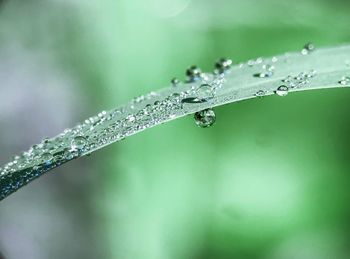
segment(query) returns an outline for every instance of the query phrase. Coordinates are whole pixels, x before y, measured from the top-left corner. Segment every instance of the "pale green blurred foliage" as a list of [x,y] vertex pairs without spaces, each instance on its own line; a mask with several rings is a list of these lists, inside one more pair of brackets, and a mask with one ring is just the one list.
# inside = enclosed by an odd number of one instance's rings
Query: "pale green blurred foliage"
[[[82,207],[77,199],[71,220],[87,216],[90,223],[80,223],[83,228],[90,228],[92,238],[80,241],[80,248],[73,245],[75,241],[64,234],[70,224],[65,225],[58,238],[66,239],[65,247],[58,241],[56,250],[65,249],[65,258],[94,258],[93,250],[103,258],[184,259],[210,258],[303,259],[349,258],[348,246],[349,240],[347,222],[349,214],[348,167],[349,124],[347,113],[349,106],[347,89],[289,95],[285,98],[271,97],[217,108],[217,125],[203,130],[196,127],[191,118],[181,119],[152,129],[107,148],[84,160],[65,167],[62,178],[76,175],[77,179],[68,182],[71,189],[77,187],[80,177],[90,179]],[[136,96],[168,85],[174,75],[184,80],[184,71],[188,65],[197,64],[205,70],[212,70],[214,60],[225,55],[238,62],[257,57],[298,50],[308,41],[314,42],[317,47],[344,43],[350,40],[349,28],[349,2],[337,0],[285,1],[270,0],[222,1],[168,0],[131,1],[95,0],[85,1],[71,0],[23,1],[7,0],[0,11],[0,46],[4,53],[10,49],[21,50],[41,59],[42,64],[55,64],[53,69],[73,84],[69,105],[76,105],[76,109],[65,115],[73,123],[101,110],[111,108]],[[16,195],[19,201],[29,206],[36,200]],[[53,197],[43,202],[42,209],[57,202]],[[40,244],[41,250],[51,249],[56,244]],[[68,195],[59,202],[72,206],[68,201],[72,197]],[[22,213],[21,207],[13,206],[11,213]],[[50,254],[51,258],[61,258],[58,252]],[[0,240],[8,241],[8,237],[0,233]],[[59,190],[70,187],[57,184]],[[16,196],[8,201],[16,204]],[[61,177],[53,174],[49,178]]]

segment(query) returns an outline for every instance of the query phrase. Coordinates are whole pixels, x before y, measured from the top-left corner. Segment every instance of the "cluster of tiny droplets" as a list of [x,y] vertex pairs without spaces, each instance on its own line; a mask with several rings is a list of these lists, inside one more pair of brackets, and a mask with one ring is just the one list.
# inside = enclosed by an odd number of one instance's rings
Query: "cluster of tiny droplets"
[[[256,73],[253,73],[252,77],[259,78],[269,78],[274,76],[275,68],[275,67],[274,63],[278,61],[278,57],[272,57],[271,60],[265,60],[262,58],[258,58],[254,60],[249,60],[248,62],[248,66],[251,67],[260,67],[260,72]],[[259,89],[254,95],[255,97],[259,97],[260,98],[266,96],[269,92],[265,89]],[[277,91],[279,93],[281,92],[276,90],[275,92],[277,95]],[[279,88],[283,87],[281,85]],[[287,88],[287,94],[288,92],[289,88],[288,90]]]
[[[302,72],[295,76],[290,75],[283,79],[281,84],[274,92],[276,95],[284,97],[284,96],[288,95],[290,89],[302,88],[310,84],[310,80],[315,77],[317,73],[316,73],[315,69],[307,72]],[[248,61],[248,65],[252,67],[258,65],[262,65],[262,72],[257,73],[253,74],[253,77],[262,78],[268,78],[274,76],[275,66],[272,64],[278,61],[277,57],[273,57],[270,63],[264,63],[264,59],[260,58],[253,60]],[[315,50],[315,46],[311,43],[306,43],[301,52],[302,55],[307,55],[311,53]],[[264,89],[256,91],[255,96],[260,98],[267,95],[268,91]],[[288,54],[285,55],[288,57]],[[288,59],[285,60],[288,62]]]
[[275,68],[273,65],[269,64],[266,64],[262,65],[262,72],[257,73],[253,74],[254,77],[263,78],[268,78],[273,76]]
[[[305,87],[309,85],[311,81],[311,79],[315,77],[317,73],[316,72],[315,70],[312,70],[308,72],[302,72],[295,76],[290,76],[290,75],[283,79],[282,80],[282,84],[273,92],[279,96],[286,96],[289,92],[290,89],[295,89]],[[269,91],[262,89],[258,91],[255,94],[256,97],[262,97],[267,95]]]
[[[40,144],[32,146],[29,150],[17,156],[10,162],[0,169],[0,200],[17,190],[39,176],[52,169],[71,160],[90,153],[110,143],[122,140],[122,139],[139,131],[153,126],[182,114],[185,106],[191,103],[183,100],[200,99],[200,103],[208,102],[214,97],[216,92],[222,85],[224,81],[224,70],[228,68],[223,65],[219,73],[211,76],[201,72],[200,69],[194,66],[187,70],[187,74],[188,78],[186,83],[199,82],[198,87],[194,86],[189,90],[181,90],[179,87],[179,93],[172,93],[165,97],[153,92],[135,98],[126,106],[108,112],[104,111],[95,116],[91,117],[73,128],[65,130],[62,134],[54,138],[43,140]],[[182,82],[176,79],[171,81],[174,87]]]
[[[290,75],[283,79],[281,85],[273,92],[277,95],[283,97],[289,94],[290,89],[295,89],[307,87],[311,82],[311,81],[317,74],[317,70],[309,70],[311,71],[302,72],[294,76]],[[274,74],[275,67],[273,63],[277,62],[277,57],[273,57],[270,63],[265,63],[264,59],[260,58],[253,60],[248,60],[248,66],[252,67],[260,65],[262,72],[256,73],[253,74],[253,77],[261,78],[265,78],[272,77]],[[315,47],[313,43],[306,43],[301,51],[301,55],[308,55],[315,51]],[[343,76],[338,82],[338,84],[346,86],[350,86],[350,76]],[[258,97],[262,97],[266,96],[269,92],[264,89],[256,91],[255,96]],[[350,61],[345,61],[345,64],[348,68],[350,65]],[[288,62],[288,58],[284,61]],[[285,55],[288,57],[288,54]]]
[[[171,84],[174,89],[166,95],[154,92],[134,98],[130,103],[123,107],[106,112],[104,111],[88,119],[71,129],[67,129],[57,137],[43,140],[40,144],[32,146],[29,150],[16,157],[0,169],[0,200],[6,197],[11,193],[48,171],[71,160],[90,153],[108,144],[122,140],[126,137],[142,130],[179,116],[185,115],[194,110],[195,105],[206,103],[211,104],[218,96],[217,92],[221,89],[225,82],[225,75],[230,72],[232,61],[228,59],[220,59],[215,64],[214,73],[208,74],[203,72],[196,66],[189,67],[186,72],[187,79],[183,82],[176,78],[171,80]],[[311,70],[294,75],[290,75],[284,78],[281,83],[273,92],[279,96],[286,96],[290,90],[307,87],[317,74],[315,70]],[[270,59],[259,58],[240,64],[238,68],[248,66],[261,72],[251,74],[257,79],[264,80],[275,75],[275,64],[278,60],[277,56]],[[211,107],[194,113],[195,124],[201,127],[209,127],[214,124],[216,117],[215,113]],[[307,43],[301,51],[301,55],[310,55],[315,49],[313,44]],[[235,92],[230,92],[222,96],[221,102],[232,101],[235,97]],[[270,93],[267,89],[261,89],[251,95],[258,97],[262,97]],[[343,76],[337,83],[343,85],[350,85],[350,76]],[[290,55],[286,54],[282,60],[288,64]],[[346,66],[350,67],[350,61],[345,61]],[[187,83],[190,87],[181,88]]]
[[284,79],[281,81],[285,84],[286,84],[289,89],[301,88],[306,86],[309,85],[313,77],[314,78],[317,74],[318,73],[314,70],[313,70],[306,72],[302,72],[295,76],[288,76]]

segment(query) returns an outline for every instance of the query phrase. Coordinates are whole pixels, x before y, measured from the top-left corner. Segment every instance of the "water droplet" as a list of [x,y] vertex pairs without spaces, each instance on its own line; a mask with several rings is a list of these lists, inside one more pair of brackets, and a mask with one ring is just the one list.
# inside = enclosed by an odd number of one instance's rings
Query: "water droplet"
[[268,64],[264,64],[262,67],[262,68],[264,71],[259,73],[253,74],[254,77],[263,78],[267,78],[273,76],[274,70],[276,68],[272,65]]
[[177,87],[179,85],[180,81],[179,79],[175,78],[174,77],[171,81],[171,83],[173,87]]
[[350,77],[345,76],[344,75],[338,83],[342,85],[350,85]]
[[81,136],[78,136],[74,137],[74,138],[71,143],[71,150],[74,151],[83,151],[83,150],[85,147],[87,143],[87,141],[85,137]]
[[216,71],[220,74],[227,72],[231,67],[232,63],[232,60],[230,59],[222,58],[218,60],[215,64]]
[[279,86],[275,92],[278,96],[282,96],[283,97],[287,95],[288,95],[289,91],[289,88],[287,86],[283,85]]
[[271,61],[274,63],[278,61],[278,59],[275,55],[274,57],[272,57]]
[[256,92],[255,96],[258,97],[262,97],[266,95],[268,93],[264,90],[258,90],[260,91]]
[[264,60],[260,57],[255,60],[250,60],[247,62],[248,66],[252,67],[256,65],[261,64],[263,61]]
[[252,75],[255,77],[262,78],[272,77],[271,76],[273,75],[270,73],[256,73]]
[[308,78],[312,78],[316,76],[317,75],[317,71],[313,69],[311,70],[310,71],[306,73],[306,77]]
[[197,80],[201,79],[202,73],[201,69],[196,66],[192,65],[194,66],[191,66],[191,67],[187,69],[186,74],[188,78],[189,83],[190,82],[199,81]]
[[189,98],[185,98],[180,101],[183,103],[187,103],[191,104],[204,103],[208,101],[205,99],[201,99],[194,97],[187,97]]
[[210,99],[214,97],[215,91],[214,87],[212,85],[208,84],[201,84],[196,90],[196,97],[199,99]]
[[42,163],[46,165],[50,165],[52,163],[53,159],[53,155],[50,153],[44,153],[41,157],[41,163]]
[[269,64],[265,64],[264,66],[263,64],[263,69],[267,71],[274,71],[275,67],[274,66]]
[[74,154],[73,153],[77,151],[71,151],[70,149],[66,148],[62,151],[62,156],[64,160],[70,160],[74,158]]
[[307,55],[311,53],[311,52],[315,50],[315,47],[313,43],[308,43],[306,44],[305,44],[301,52],[303,56],[304,55]]
[[215,122],[216,120],[216,116],[214,111],[213,110],[209,108],[195,113],[194,116],[195,121],[196,125],[202,128],[206,128],[212,126]]
[[131,123],[135,121],[136,119],[137,118],[133,115],[129,115],[128,117],[127,115],[127,121]]

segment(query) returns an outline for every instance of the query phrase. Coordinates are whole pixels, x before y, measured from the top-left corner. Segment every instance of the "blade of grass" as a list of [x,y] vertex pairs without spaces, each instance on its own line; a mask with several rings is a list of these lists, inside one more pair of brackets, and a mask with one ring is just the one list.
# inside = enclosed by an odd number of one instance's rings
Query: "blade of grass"
[[203,73],[186,82],[179,82],[169,87],[135,98],[127,104],[107,112],[102,112],[71,129],[67,129],[60,135],[50,139],[46,139],[24,152],[0,169],[0,200],[5,198],[31,181],[62,164],[71,160],[91,153],[105,146],[162,123],[182,117],[209,108],[253,98],[277,94],[283,96],[291,92],[329,88],[350,86],[350,45],[316,50],[304,48],[302,52],[286,54],[266,59],[259,58],[234,66],[227,72]]

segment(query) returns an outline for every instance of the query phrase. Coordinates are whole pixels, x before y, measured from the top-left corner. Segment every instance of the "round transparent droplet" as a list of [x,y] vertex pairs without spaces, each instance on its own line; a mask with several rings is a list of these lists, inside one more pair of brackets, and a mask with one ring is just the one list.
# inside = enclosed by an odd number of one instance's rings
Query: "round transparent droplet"
[[44,153],[41,157],[41,163],[48,165],[50,165],[52,163],[53,159],[53,155],[50,153]]
[[265,64],[264,66],[263,64],[263,69],[267,71],[274,71],[275,67],[274,66],[269,64]]
[[87,141],[85,137],[81,136],[78,136],[74,137],[74,138],[71,143],[71,149],[74,151],[82,151],[85,147],[87,143]]
[[137,119],[136,118],[134,115],[129,115],[127,118],[128,122],[132,123],[133,122]]
[[208,84],[201,84],[196,90],[196,97],[199,99],[210,99],[214,97],[215,91],[214,87],[212,85]]
[[345,76],[343,77],[342,77],[340,81],[338,83],[345,86],[346,85],[350,85],[350,77]]
[[215,64],[215,66],[217,73],[221,74],[226,72],[231,69],[232,64],[232,60],[230,59],[224,58],[222,58],[218,60]]
[[284,97],[284,96],[288,95],[289,91],[289,88],[287,86],[283,85],[282,85],[280,86],[279,86],[275,92],[278,96]]
[[301,52],[303,56],[304,55],[307,55],[311,53],[311,52],[315,50],[315,47],[313,43],[308,43],[306,44],[305,44]]
[[62,156],[64,160],[70,160],[74,158],[74,154],[72,153],[77,152],[72,150],[71,150],[67,148],[66,147],[63,151],[63,152]]
[[191,82],[197,81],[202,77],[202,73],[201,69],[194,65],[192,66],[191,67],[187,69],[186,74],[188,78],[188,81]]
[[257,97],[262,97],[266,95],[268,93],[264,90],[260,90],[256,92],[255,95]]
[[195,122],[198,127],[205,128],[212,126],[215,122],[216,121],[216,117],[215,112],[211,109],[206,109],[195,113],[194,116]]
[[176,78],[173,78],[171,81],[171,83],[173,87],[177,87],[180,83],[180,80]]

